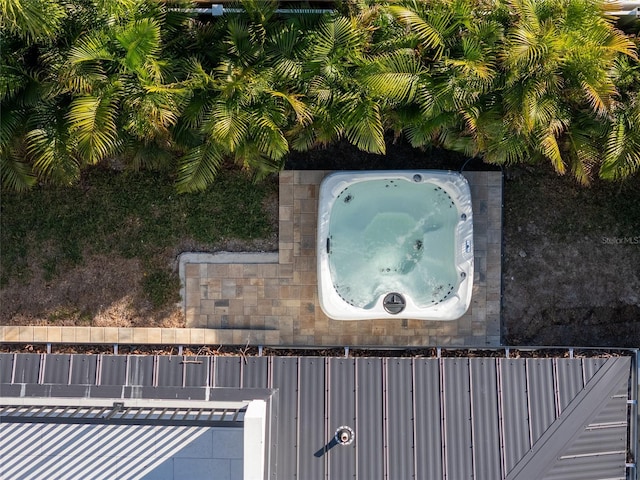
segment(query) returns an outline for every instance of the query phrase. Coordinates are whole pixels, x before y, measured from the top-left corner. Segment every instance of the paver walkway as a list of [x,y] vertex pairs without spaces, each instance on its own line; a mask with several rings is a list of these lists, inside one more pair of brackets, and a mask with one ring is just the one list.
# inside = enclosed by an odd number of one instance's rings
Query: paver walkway
[[502,209],[502,176],[500,172],[464,172],[471,186],[473,208],[475,263],[474,285],[471,307],[463,317],[455,321],[441,322],[405,319],[334,321],[324,315],[318,303],[316,272],[316,240],[317,200],[320,182],[329,171],[282,171],[279,177],[279,253],[249,258],[249,263],[213,263],[219,260],[208,254],[186,254],[181,257],[184,307],[188,327],[242,331],[249,343],[253,343],[250,332],[254,332],[269,345],[312,346],[497,346],[500,342],[501,249]]

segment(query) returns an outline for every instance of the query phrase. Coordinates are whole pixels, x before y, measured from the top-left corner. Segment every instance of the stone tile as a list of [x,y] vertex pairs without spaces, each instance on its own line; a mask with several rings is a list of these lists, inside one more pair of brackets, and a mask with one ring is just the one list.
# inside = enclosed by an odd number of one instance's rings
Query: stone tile
[[258,265],[256,264],[244,264],[243,267],[242,277],[245,278],[255,277],[257,275],[258,271]]
[[319,185],[324,177],[332,171],[316,170],[303,170],[301,171],[297,171],[297,180],[301,183],[311,184],[315,185]]
[[[240,345],[251,344],[252,337],[252,333],[254,333],[244,329],[239,329],[235,330],[232,330],[232,343],[235,345]],[[253,337],[257,336],[257,334]]]
[[244,310],[244,306],[243,301],[242,299],[231,299],[229,305],[229,315],[235,315],[242,314]]
[[162,340],[162,329],[160,328],[154,327],[152,328],[147,328],[147,340],[149,344],[159,345],[163,343]]
[[502,213],[501,209],[495,208],[491,208],[493,209],[488,210],[487,215],[488,221],[490,225],[498,227],[501,225],[502,219]]
[[55,326],[49,326],[51,327],[47,327],[47,342],[52,343],[58,343],[62,341],[62,335],[61,328],[63,327]]
[[19,337],[19,327],[15,326],[3,326],[2,328],[3,332],[2,341],[5,342],[14,342],[18,341]]
[[193,321],[189,326],[192,328],[207,328],[209,325],[209,315],[205,314],[200,314],[195,317]]
[[200,303],[201,292],[200,283],[200,278],[199,277],[195,278],[186,278],[186,306],[198,306]]
[[214,312],[215,304],[215,300],[203,299],[202,299],[200,303],[200,307],[199,311],[201,315],[204,314],[206,315],[215,313]]
[[223,279],[221,289],[221,296],[223,299],[227,299],[236,297],[237,291],[237,283],[235,279]]
[[303,213],[315,214],[317,210],[317,201],[314,199],[294,199],[294,216],[296,212]]
[[290,171],[281,171],[279,174],[279,182],[281,185],[284,184],[289,184],[293,183],[294,175],[294,171],[292,170],[288,170]]
[[161,331],[161,344],[168,345],[172,345],[177,343],[176,338],[176,330],[178,329],[172,328],[162,328]]
[[499,186],[501,189],[503,184],[503,179],[502,172],[487,172],[486,175],[486,180],[488,185],[493,186]]
[[282,183],[279,187],[279,204],[282,206],[293,206],[294,199],[293,196],[293,185],[282,185]]
[[277,284],[279,283],[273,282],[269,282],[265,284],[264,289],[264,297],[273,299],[274,298],[278,298],[278,296],[280,292],[280,285]]
[[91,339],[90,335],[91,329],[90,327],[74,327],[75,329],[75,342],[78,343],[88,343],[92,340]]
[[239,278],[243,277],[244,271],[244,265],[242,264],[230,264],[228,265],[229,273],[229,277],[232,278]]
[[229,268],[227,264],[208,264],[207,267],[207,278],[225,278],[229,276]]
[[281,250],[279,256],[279,263],[282,264],[291,264],[293,263],[294,255],[294,250]]
[[280,343],[280,335],[278,331],[274,331],[269,330],[265,331],[265,335],[264,344],[268,346],[272,345],[273,346],[279,345]]
[[258,275],[260,278],[269,279],[277,278],[277,264],[262,264],[264,265],[259,265],[258,270]]
[[199,265],[200,269],[199,276],[202,278],[200,279],[204,279],[207,277],[208,273],[207,274],[208,266],[208,265],[204,263],[200,264]]
[[178,329],[174,329],[175,335],[175,343],[178,345],[189,345],[190,343],[190,329],[188,328],[180,328]]
[[282,264],[278,265],[278,275],[282,283],[282,280],[293,276],[293,264],[291,263],[289,264]]
[[190,277],[198,277],[200,274],[200,266],[201,265],[197,264],[190,263],[185,265],[185,275],[187,278]]
[[491,314],[487,316],[486,323],[486,329],[487,335],[492,336],[500,336],[501,332],[501,324],[499,315]]
[[293,219],[293,206],[285,206],[281,205],[280,207],[279,205],[279,221],[282,222],[286,221],[287,222],[291,222]]
[[32,332],[32,341],[36,343],[47,343],[48,341],[47,331],[48,327],[44,326],[34,326]]
[[501,230],[493,228],[492,228],[488,230],[487,235],[487,242],[489,245],[494,244],[500,244],[502,240],[502,234]]
[[75,343],[75,327],[61,327],[61,341],[64,343]]
[[205,330],[201,328],[191,328],[189,334],[190,332],[190,339],[189,343],[192,345],[204,345],[205,343],[205,336],[204,334]]
[[316,271],[315,257],[303,256],[305,257],[296,257],[294,260],[294,269],[301,272],[304,271]]
[[483,324],[486,320],[487,314],[486,308],[487,307],[483,308],[474,309],[472,313],[472,318],[474,322],[483,322]]
[[90,339],[92,343],[104,343],[105,339],[104,336],[104,332],[103,328],[97,327],[93,327],[89,329],[90,337]]
[[498,301],[488,301],[487,304],[486,311],[487,315],[491,315],[494,314],[499,315],[500,313],[500,302]]
[[[104,327],[104,342],[107,343],[118,343],[118,327]],[[174,342],[166,342],[170,344]]]
[[33,343],[33,326],[19,326],[17,333],[17,340],[22,343]]
[[308,199],[313,198],[313,190],[310,185],[306,184],[294,184],[293,189],[293,193],[294,199]]
[[119,328],[118,335],[118,342],[122,344],[129,344],[133,342],[133,328],[125,327],[121,328]]
[[144,328],[133,328],[132,331],[132,343],[135,344],[148,344],[148,330],[150,329]]

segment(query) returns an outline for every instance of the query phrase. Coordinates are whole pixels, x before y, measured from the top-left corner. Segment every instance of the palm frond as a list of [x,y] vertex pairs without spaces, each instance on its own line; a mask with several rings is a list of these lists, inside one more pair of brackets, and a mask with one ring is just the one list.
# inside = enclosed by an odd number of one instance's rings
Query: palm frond
[[345,17],[339,16],[324,18],[319,27],[314,42],[313,52],[316,57],[329,57],[337,52],[357,52],[361,50],[356,47],[364,40],[363,31],[356,23]]
[[364,100],[354,105],[350,105],[348,109],[342,114],[345,116],[345,133],[348,140],[353,144],[362,150],[370,153],[385,154],[386,148],[384,137],[384,131],[380,109],[378,104],[371,100]]
[[222,145],[230,152],[234,152],[237,148],[246,138],[249,132],[250,126],[250,117],[248,113],[237,106],[227,104],[225,101],[216,102],[204,124],[203,130],[206,134],[211,136],[217,144]]
[[297,122],[303,125],[308,125],[313,119],[313,115],[310,107],[304,102],[299,99],[303,95],[277,91],[269,90],[266,92],[276,97],[281,98],[285,100],[295,113]]
[[289,139],[290,148],[297,151],[307,151],[311,149],[315,146],[317,141],[316,130],[312,125],[305,125],[297,124],[287,132],[287,136]]
[[99,30],[92,31],[81,37],[75,45],[71,48],[67,57],[67,62],[72,65],[89,62],[110,61],[114,61],[115,57],[109,49],[109,44],[110,40],[104,31]]
[[223,156],[219,147],[213,143],[209,142],[205,142],[200,145],[192,149],[179,160],[178,176],[177,183],[177,190],[182,193],[201,191],[206,189],[214,180],[218,173],[223,160]]
[[35,42],[52,42],[61,30],[63,22],[67,14],[63,4],[59,1],[53,0],[0,0],[0,27],[24,39]]
[[265,112],[255,112],[251,117],[250,138],[254,139],[254,142],[259,151],[269,159],[276,160],[280,159],[289,152],[289,148],[288,143],[283,132],[270,116]]
[[130,71],[136,71],[142,68],[148,62],[158,55],[161,47],[161,31],[158,22],[150,18],[144,18],[125,25],[116,35],[117,40],[126,52],[123,62]]
[[606,142],[604,150],[605,155],[599,171],[600,177],[607,180],[617,180],[627,178],[640,170],[640,128],[640,102],[637,98],[635,102],[616,112]]
[[544,156],[551,161],[552,164],[557,173],[564,174],[566,170],[566,166],[556,138],[553,132],[548,129],[539,133],[537,140],[539,149]]
[[507,165],[521,163],[530,160],[531,154],[528,143],[527,138],[522,135],[515,132],[505,131],[502,136],[489,143],[483,157],[486,162],[501,165]]
[[418,58],[412,50],[404,49],[378,56],[373,60],[370,71],[365,73],[362,79],[362,84],[368,87],[372,94],[389,101],[408,103],[414,100],[418,87],[420,77],[424,70]]
[[70,127],[78,142],[79,150],[88,163],[94,164],[116,150],[118,146],[118,132],[116,121],[119,103],[119,97],[112,93],[106,93],[100,96],[89,95],[76,97],[71,103],[67,117],[70,122]]
[[15,191],[24,191],[34,186],[36,182],[36,178],[28,164],[7,152],[7,154],[0,155],[0,178],[1,184],[4,189]]
[[40,178],[52,181],[58,184],[73,184],[80,176],[80,164],[73,150],[73,142],[60,125],[55,128],[40,128],[29,131],[26,136],[26,151],[33,164],[33,168]]
[[424,19],[417,13],[411,9],[397,5],[393,5],[389,7],[390,13],[400,22],[408,27],[413,32],[417,35],[425,48],[433,49],[436,53],[436,58],[441,55],[445,46],[445,42],[442,33],[435,28]]

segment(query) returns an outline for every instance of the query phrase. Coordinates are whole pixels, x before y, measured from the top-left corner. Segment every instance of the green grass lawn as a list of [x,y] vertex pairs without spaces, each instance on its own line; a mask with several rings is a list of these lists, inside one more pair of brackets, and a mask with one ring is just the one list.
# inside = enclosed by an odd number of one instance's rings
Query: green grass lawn
[[272,227],[263,207],[263,200],[277,188],[276,182],[270,181],[254,184],[241,172],[227,172],[218,176],[214,184],[206,192],[180,195],[176,193],[173,179],[162,173],[119,173],[101,168],[94,168],[86,173],[79,185],[71,187],[42,187],[23,194],[3,192],[1,199],[0,232],[1,286],[5,286],[11,279],[27,282],[32,274],[29,264],[42,267],[45,280],[53,280],[66,269],[82,264],[84,254],[106,254],[139,259],[145,270],[144,293],[156,308],[177,301],[178,288],[178,274],[169,268],[175,249],[184,241],[212,247],[227,238],[246,239],[262,238],[270,235]]

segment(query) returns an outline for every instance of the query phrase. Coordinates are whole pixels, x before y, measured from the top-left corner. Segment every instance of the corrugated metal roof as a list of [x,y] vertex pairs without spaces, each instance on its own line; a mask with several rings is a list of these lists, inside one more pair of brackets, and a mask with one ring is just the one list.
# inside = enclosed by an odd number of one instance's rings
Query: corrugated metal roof
[[[636,445],[628,445],[628,418],[636,413],[636,392],[629,385],[634,357],[588,358],[370,358],[274,357],[187,357],[152,356],[0,354],[0,395],[66,396],[136,398],[227,399],[239,390],[241,398],[269,394],[272,404],[270,421],[269,474],[272,479],[476,479],[499,480],[623,478],[632,471],[624,463],[635,456]],[[355,430],[355,442],[340,446],[333,438],[337,428],[345,424]]]

